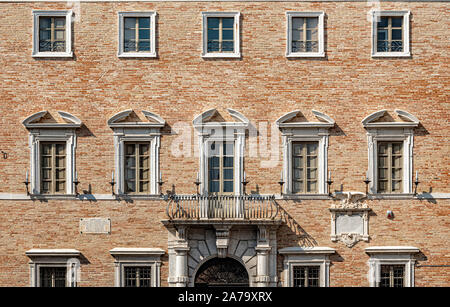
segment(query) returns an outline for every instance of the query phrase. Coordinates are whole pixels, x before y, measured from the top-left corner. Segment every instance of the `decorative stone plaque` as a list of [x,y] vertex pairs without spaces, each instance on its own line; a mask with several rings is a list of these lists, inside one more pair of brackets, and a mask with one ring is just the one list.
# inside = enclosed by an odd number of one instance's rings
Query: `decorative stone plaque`
[[111,232],[111,222],[110,218],[81,218],[80,221],[80,233],[83,234],[110,234]]
[[369,213],[370,209],[367,204],[368,203],[361,201],[367,196],[363,193],[359,192],[343,192],[335,194],[335,197],[341,200],[340,204],[332,204],[331,208],[329,209],[331,213],[331,242],[342,241],[347,247],[351,247],[360,241],[368,241],[369,239],[368,229]]

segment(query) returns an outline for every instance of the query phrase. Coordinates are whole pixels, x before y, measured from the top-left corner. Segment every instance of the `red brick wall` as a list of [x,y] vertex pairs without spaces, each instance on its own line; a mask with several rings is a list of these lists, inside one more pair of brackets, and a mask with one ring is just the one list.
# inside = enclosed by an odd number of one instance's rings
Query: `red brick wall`
[[[8,153],[8,159],[0,159],[0,193],[23,193],[25,173],[29,166],[28,132],[21,123],[24,118],[40,110],[66,111],[80,118],[85,125],[79,132],[76,160],[81,191],[92,187],[92,193],[110,193],[109,181],[114,161],[112,131],[105,122],[114,114],[125,109],[146,110],[159,114],[168,124],[161,141],[161,168],[167,190],[174,183],[177,193],[192,193],[196,190],[192,183],[198,168],[198,157],[174,157],[171,144],[178,137],[170,128],[180,121],[190,124],[195,115],[213,107],[224,113],[226,108],[235,108],[255,124],[262,121],[272,123],[283,114],[298,109],[311,120],[311,109],[322,111],[336,120],[337,127],[332,129],[329,141],[328,162],[333,174],[333,189],[365,191],[363,177],[367,168],[367,139],[361,120],[376,110],[386,109],[392,114],[394,109],[406,110],[419,118],[421,123],[414,136],[414,169],[419,170],[421,179],[419,191],[448,193],[449,176],[448,31],[450,24],[448,17],[449,4],[440,2],[408,3],[404,2],[382,3],[381,10],[411,10],[411,58],[371,59],[371,24],[366,16],[371,7],[364,2],[235,2],[81,3],[80,10],[75,9],[73,59],[52,59],[32,58],[32,10],[59,10],[67,8],[66,3],[2,3],[0,7],[0,128],[0,149]],[[55,201],[41,202],[0,200],[0,285],[29,285],[29,269],[25,251],[32,248],[77,248],[90,262],[82,267],[82,285],[113,285],[113,260],[108,251],[115,247],[159,247],[167,250],[167,231],[160,222],[165,216],[165,203],[157,201],[135,201],[131,203],[107,201]],[[418,247],[427,259],[419,265],[449,265],[449,200],[420,200],[370,201],[374,213],[370,218],[370,243],[359,243],[351,249],[330,241],[330,201],[279,202],[319,246],[329,246],[337,249],[339,256],[332,262],[330,281],[331,286],[367,286],[368,257],[363,249],[370,245],[410,245]],[[202,38],[202,11],[241,11],[241,60],[206,60],[201,58]],[[157,11],[157,59],[118,59],[117,54],[117,11]],[[286,59],[285,54],[286,32],[286,11],[325,11],[326,58],[321,59]],[[278,182],[282,159],[277,167],[262,169],[259,157],[246,157],[247,189],[266,194],[279,193]],[[416,267],[416,286],[450,286],[449,268]],[[79,217],[111,217],[112,235],[82,235],[78,233]],[[279,248],[296,245],[300,239],[286,225],[279,229]],[[167,258],[163,259],[161,282],[167,286]],[[394,210],[395,220],[386,218],[386,210]]]

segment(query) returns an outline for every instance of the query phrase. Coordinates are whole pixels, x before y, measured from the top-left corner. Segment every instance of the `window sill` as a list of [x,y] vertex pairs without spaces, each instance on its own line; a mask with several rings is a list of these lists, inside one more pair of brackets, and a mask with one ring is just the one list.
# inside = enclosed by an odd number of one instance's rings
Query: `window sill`
[[375,194],[368,194],[367,197],[369,199],[391,199],[395,200],[404,199],[413,199],[418,197],[412,193],[408,193],[390,194],[385,194],[377,193]]
[[38,52],[40,53],[32,54],[32,57],[37,58],[72,58],[73,56],[73,52],[68,53],[64,52]]
[[205,53],[207,54],[202,54],[202,58],[240,58],[241,56],[241,54],[239,53]]
[[157,56],[158,55],[154,52],[151,52],[147,53],[119,53],[117,56],[120,58],[156,58]]
[[279,199],[286,200],[331,200],[332,198],[333,197],[328,194],[284,194],[280,196]]
[[310,52],[312,53],[290,53],[286,54],[286,57],[289,58],[320,58],[325,57],[325,52],[313,52],[315,53]]
[[411,56],[410,52],[386,52],[380,53],[382,52],[378,52],[376,53],[372,53],[372,58],[385,58],[402,57],[409,57]]

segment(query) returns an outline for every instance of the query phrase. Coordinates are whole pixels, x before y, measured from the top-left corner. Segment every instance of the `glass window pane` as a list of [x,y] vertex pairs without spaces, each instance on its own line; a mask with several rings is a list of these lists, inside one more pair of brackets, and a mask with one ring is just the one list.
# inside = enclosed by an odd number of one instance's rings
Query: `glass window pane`
[[378,30],[377,35],[377,39],[382,41],[387,40],[387,30]]
[[142,17],[138,19],[139,27],[140,28],[150,28],[150,18],[148,17]]
[[393,29],[392,32],[392,40],[401,40],[402,38],[402,30],[400,29]]
[[316,17],[306,18],[307,24],[307,28],[310,29],[314,29],[318,27],[318,18]]
[[144,30],[139,30],[139,37],[140,41],[142,39],[150,39],[150,30],[148,29],[142,29]]
[[130,179],[134,180],[135,178],[136,172],[135,174],[135,169],[126,169],[125,176],[125,178],[128,180],[132,180]]
[[303,181],[294,181],[293,184],[293,192],[295,193],[299,193],[303,192]]
[[388,17],[379,17],[378,26],[379,27],[387,27],[388,25]]
[[310,167],[316,167],[317,165],[317,157],[315,156],[310,156],[312,157],[308,157],[307,162],[307,166]]
[[223,30],[222,38],[225,40],[233,40],[233,30]]
[[208,39],[209,40],[218,40],[219,38],[219,30],[216,30],[210,29],[207,31]]
[[301,144],[294,144],[293,147],[293,151],[294,155],[300,155],[302,153],[302,149],[303,145]]
[[147,170],[143,169],[145,170],[140,170],[139,174],[140,176],[140,180],[144,180],[145,181],[149,179],[149,170]]
[[136,167],[136,161],[135,157],[126,157],[126,159],[125,164],[127,168],[132,168]]
[[135,145],[133,144],[128,144],[127,143],[126,148],[125,154],[128,155],[135,155]]
[[303,31],[301,30],[293,30],[292,33],[292,40],[295,41],[303,41]]
[[55,39],[58,40],[65,40],[65,30],[59,30],[55,31]]
[[304,18],[298,17],[293,17],[292,20],[292,28],[295,29],[301,29],[303,28]]
[[124,20],[124,24],[125,28],[135,28],[136,24],[136,18],[132,17],[125,17]]
[[50,40],[51,38],[51,31],[49,30],[40,30],[40,34],[39,39],[42,40]]
[[55,41],[54,46],[52,51],[60,52],[64,52],[65,50],[65,42],[56,42]]
[[222,192],[233,192],[233,181],[224,181],[224,191]]
[[232,17],[228,17],[226,18],[222,18],[222,28],[233,28],[234,20],[234,18]]
[[403,21],[403,17],[392,17],[392,27],[402,27]]
[[126,181],[126,191],[129,192],[136,192],[135,186],[135,182],[133,181]]
[[294,179],[303,179],[303,169],[294,169]]
[[212,167],[218,167],[220,166],[219,161],[219,157],[210,157],[209,160],[209,166]]
[[303,157],[294,157],[293,160],[294,163],[293,164],[295,168],[298,168],[303,166]]
[[65,26],[66,18],[64,17],[58,17],[60,18],[55,18],[55,27],[58,28],[64,28]]
[[224,172],[224,179],[233,179],[233,169],[225,169]]
[[49,28],[51,27],[51,18],[47,17],[40,17],[39,20],[39,27],[40,29]]
[[231,52],[234,50],[234,43],[233,41],[229,42],[227,41],[222,43],[222,51]]
[[233,167],[233,163],[234,159],[233,157],[224,157],[223,160],[223,166],[226,167]]
[[209,188],[209,192],[219,192],[219,181],[210,181]]
[[138,45],[139,51],[150,51],[150,41],[139,41]]
[[139,184],[139,191],[142,192],[148,192],[149,190],[149,182],[147,181],[141,181]]
[[126,29],[124,33],[124,36],[125,40],[134,40],[136,35],[136,31],[133,29]]
[[209,172],[209,179],[212,180],[219,180],[220,176],[219,169],[210,169]]
[[307,144],[307,154],[310,155],[315,155],[317,151],[317,144],[315,143],[311,144]]
[[219,18],[215,17],[211,17],[207,18],[208,29],[213,28],[218,28],[219,26]]

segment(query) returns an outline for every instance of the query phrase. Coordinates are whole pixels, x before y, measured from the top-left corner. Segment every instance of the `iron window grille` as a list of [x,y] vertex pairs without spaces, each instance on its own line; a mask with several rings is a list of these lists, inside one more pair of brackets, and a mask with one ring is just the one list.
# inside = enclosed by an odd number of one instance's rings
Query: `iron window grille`
[[296,287],[319,287],[320,285],[319,279],[320,273],[320,266],[294,266],[293,269],[293,286]]

